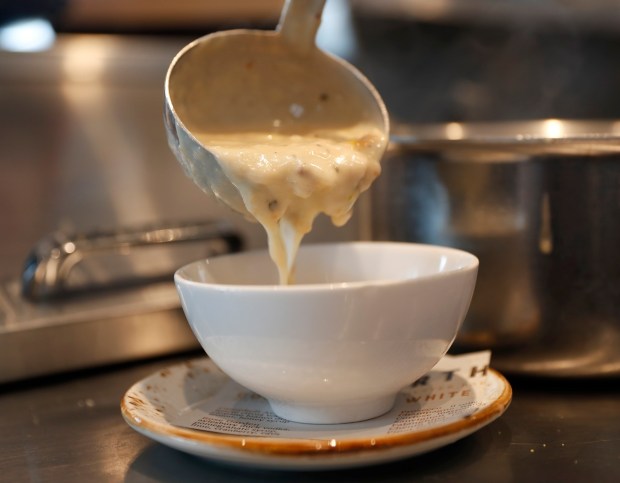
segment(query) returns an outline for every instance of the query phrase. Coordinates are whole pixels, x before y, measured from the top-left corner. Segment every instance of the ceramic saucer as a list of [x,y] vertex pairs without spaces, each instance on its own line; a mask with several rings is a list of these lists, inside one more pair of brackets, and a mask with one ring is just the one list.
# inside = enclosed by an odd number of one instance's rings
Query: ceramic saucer
[[353,467],[387,462],[424,453],[454,442],[476,431],[499,417],[509,405],[512,395],[511,386],[499,372],[471,361],[465,356],[445,357],[429,374],[401,392],[393,409],[383,416],[362,422],[334,425],[314,425],[289,422],[274,415],[270,410],[267,401],[232,381],[208,358],[200,358],[159,371],[134,384],[121,400],[121,411],[126,422],[139,433],[170,447],[208,459],[226,463],[276,469],[329,469]]

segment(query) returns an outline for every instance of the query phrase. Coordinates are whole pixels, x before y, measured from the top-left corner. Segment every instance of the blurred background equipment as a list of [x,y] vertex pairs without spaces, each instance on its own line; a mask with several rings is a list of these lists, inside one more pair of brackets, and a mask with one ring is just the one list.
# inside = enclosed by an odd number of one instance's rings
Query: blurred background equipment
[[[597,350],[618,356],[607,342],[617,340],[619,322],[613,288],[620,285],[616,258],[602,256],[613,251],[618,235],[613,229],[619,202],[615,152],[603,157],[545,150],[546,142],[536,141],[536,152],[496,151],[464,157],[463,142],[474,132],[488,142],[495,124],[539,120],[552,138],[555,130],[570,126],[564,120],[588,121],[594,136],[616,135],[615,120],[620,118],[620,11],[615,0],[384,0],[329,0],[318,37],[319,46],[348,59],[368,76],[382,94],[395,126],[408,126],[404,150],[392,152],[374,192],[360,200],[352,220],[341,230],[321,216],[306,242],[359,239],[373,236],[454,244],[478,251],[483,269],[490,251],[463,238],[438,237],[440,226],[464,230],[513,227],[509,238],[496,237],[478,287],[480,294],[464,329],[462,343],[496,315],[498,325],[484,328],[485,338],[505,327],[498,313],[520,313],[526,322],[514,322],[510,329],[525,336],[513,362],[540,345],[564,320],[571,329],[553,342],[554,352],[566,365],[556,364],[556,376],[616,374],[617,363],[592,362]],[[114,232],[122,228],[188,220],[225,220],[250,249],[266,246],[262,227],[249,223],[205,195],[184,176],[167,145],[162,120],[164,74],[175,53],[191,39],[224,28],[274,28],[283,0],[130,0],[11,0],[0,3],[0,277],[10,285],[20,278],[30,249],[50,233]],[[510,253],[513,267],[508,278],[496,278],[492,269]],[[0,340],[16,328],[5,313],[0,315]],[[517,372],[550,374],[541,365],[510,365]],[[441,130],[441,146],[428,144],[436,126]],[[498,341],[479,339],[477,343],[493,345]],[[562,274],[571,273],[572,286]],[[523,133],[510,130],[508,138]],[[117,341],[126,333],[119,327]],[[478,243],[492,243],[479,236]]]

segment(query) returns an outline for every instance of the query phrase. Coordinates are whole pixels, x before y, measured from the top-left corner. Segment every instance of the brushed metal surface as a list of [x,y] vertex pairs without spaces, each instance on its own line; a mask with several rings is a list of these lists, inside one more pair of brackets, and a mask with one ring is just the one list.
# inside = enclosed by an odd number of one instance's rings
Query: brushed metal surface
[[[180,266],[199,258],[240,251],[243,241],[227,224],[206,221],[183,224],[168,224],[107,232],[69,234],[57,231],[34,246],[21,278],[0,286],[0,383],[38,376],[182,351],[197,347],[197,342],[186,322],[173,281],[173,273]],[[145,248],[147,252],[146,264],[157,268],[149,273],[143,271]],[[160,249],[155,253],[147,251],[154,247]]]
[[67,300],[44,302],[32,302],[22,298],[20,284],[16,281],[0,286],[0,384],[23,379],[132,360],[194,349],[199,346],[187,323],[179,304],[178,296],[173,282],[163,282],[106,293],[74,297]]

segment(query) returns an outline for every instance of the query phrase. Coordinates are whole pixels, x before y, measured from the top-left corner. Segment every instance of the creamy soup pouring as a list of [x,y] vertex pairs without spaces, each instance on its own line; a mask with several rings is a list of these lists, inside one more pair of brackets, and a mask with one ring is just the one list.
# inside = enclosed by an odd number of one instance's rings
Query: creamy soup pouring
[[208,35],[189,44],[174,58],[167,75],[165,89],[166,104],[165,117],[169,143],[188,176],[203,190],[211,193],[235,210],[262,224],[267,231],[271,256],[278,267],[281,284],[292,282],[295,256],[303,235],[310,231],[314,219],[320,212],[328,215],[337,226],[346,223],[359,194],[367,189],[380,172],[380,161],[388,142],[388,116],[383,102],[370,82],[349,64],[318,49],[314,41],[324,2],[315,0],[292,0],[286,2],[277,31],[232,30]]

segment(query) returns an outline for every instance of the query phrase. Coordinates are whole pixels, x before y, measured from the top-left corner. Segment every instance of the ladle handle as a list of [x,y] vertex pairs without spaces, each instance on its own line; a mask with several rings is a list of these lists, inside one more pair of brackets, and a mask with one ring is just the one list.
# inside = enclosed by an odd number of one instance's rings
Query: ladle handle
[[320,25],[322,11],[325,4],[325,0],[286,0],[280,18],[277,30],[282,36],[285,41],[301,52],[308,51],[314,47],[316,34]]

